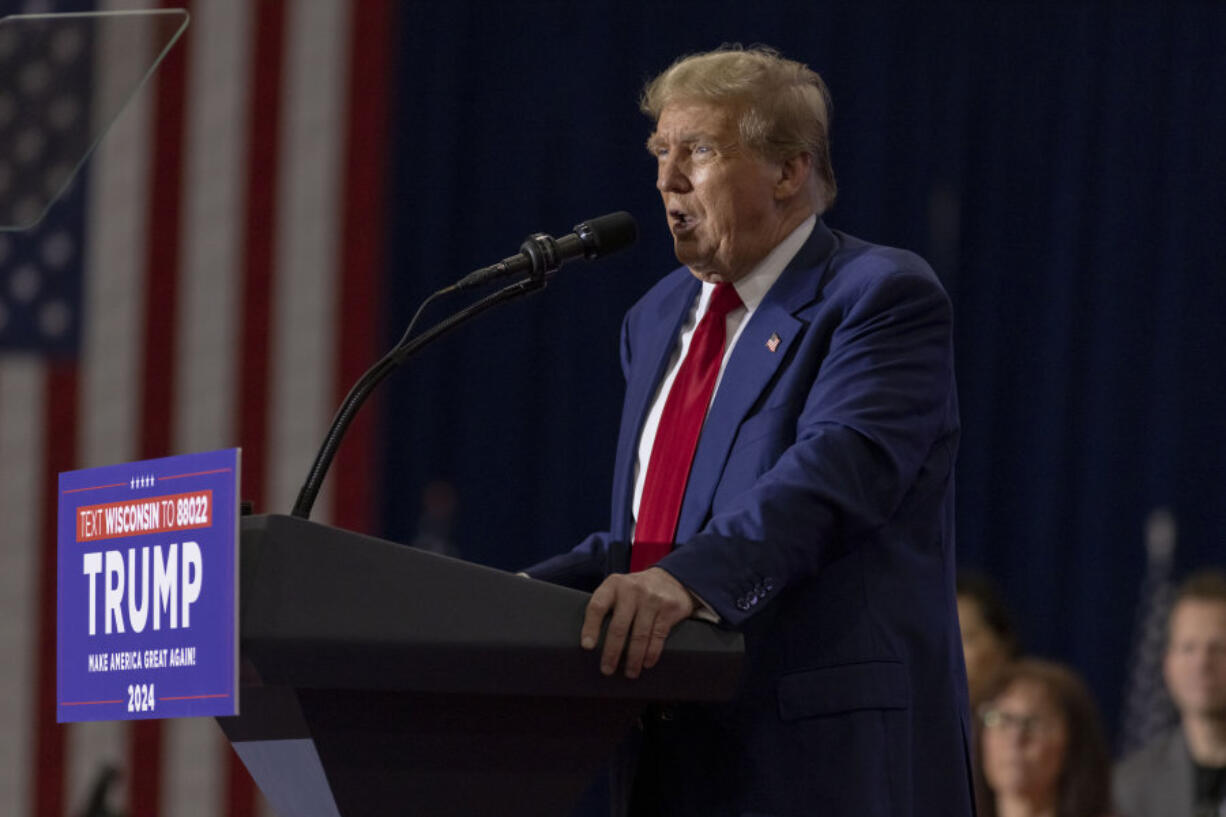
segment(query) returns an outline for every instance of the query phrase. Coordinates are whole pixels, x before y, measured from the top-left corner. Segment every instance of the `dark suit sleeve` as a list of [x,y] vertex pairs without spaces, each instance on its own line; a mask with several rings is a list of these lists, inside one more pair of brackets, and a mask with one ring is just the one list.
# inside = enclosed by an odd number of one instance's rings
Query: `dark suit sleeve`
[[623,543],[612,539],[608,532],[598,532],[590,535],[572,550],[557,555],[524,570],[531,577],[591,593],[610,573],[625,569],[622,565],[628,562],[627,546]]
[[951,311],[947,296],[930,272],[906,270],[893,259],[869,258],[854,262],[872,265],[847,277],[856,284],[844,287],[821,312],[832,326],[812,325],[799,354],[821,358],[796,424],[795,439],[774,464],[744,490],[717,508],[705,529],[661,560],[660,565],[710,604],[725,622],[738,627],[781,591],[816,574],[823,565],[888,525],[916,483],[921,468],[951,469],[956,435],[951,334]]

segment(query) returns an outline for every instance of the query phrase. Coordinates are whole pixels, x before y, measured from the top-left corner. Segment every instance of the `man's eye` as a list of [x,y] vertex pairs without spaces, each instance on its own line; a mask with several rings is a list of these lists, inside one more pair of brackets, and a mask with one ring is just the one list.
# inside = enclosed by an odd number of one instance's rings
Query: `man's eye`
[[693,152],[698,155],[707,155],[713,152],[713,147],[709,145],[697,145],[693,148]]

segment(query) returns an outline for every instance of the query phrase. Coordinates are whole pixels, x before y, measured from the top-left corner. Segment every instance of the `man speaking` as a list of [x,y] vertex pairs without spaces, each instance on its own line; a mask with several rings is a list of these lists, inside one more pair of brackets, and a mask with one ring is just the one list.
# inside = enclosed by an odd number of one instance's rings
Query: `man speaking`
[[954,601],[953,472],[958,433],[949,300],[928,264],[910,252],[873,245],[826,227],[820,219],[837,191],[829,157],[827,90],[817,73],[766,48],[730,48],[683,58],[646,86],[641,108],[656,121],[647,146],[657,161],[657,182],[681,268],[664,277],[626,315],[620,340],[626,392],[616,459],[611,529],[527,571],[534,577],[593,591],[579,640],[594,650],[606,618],[609,629],[599,656],[601,671],[636,677],[657,663],[670,630],[686,617],[699,616],[745,633],[746,669],[738,695],[731,703],[667,708],[645,719],[630,808],[635,815],[889,817],[956,817],[972,814],[965,684]]

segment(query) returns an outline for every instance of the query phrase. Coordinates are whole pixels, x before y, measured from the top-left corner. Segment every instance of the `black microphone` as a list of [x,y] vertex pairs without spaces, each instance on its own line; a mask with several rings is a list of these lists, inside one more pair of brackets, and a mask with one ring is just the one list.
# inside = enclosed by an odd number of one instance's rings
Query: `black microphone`
[[593,260],[629,247],[637,240],[637,226],[633,217],[625,211],[618,211],[582,222],[574,227],[574,232],[557,239],[542,233],[531,234],[523,243],[518,254],[504,259],[496,264],[473,271],[451,287],[452,291],[468,289],[505,276],[524,274],[537,278],[551,274],[563,264],[577,258]]

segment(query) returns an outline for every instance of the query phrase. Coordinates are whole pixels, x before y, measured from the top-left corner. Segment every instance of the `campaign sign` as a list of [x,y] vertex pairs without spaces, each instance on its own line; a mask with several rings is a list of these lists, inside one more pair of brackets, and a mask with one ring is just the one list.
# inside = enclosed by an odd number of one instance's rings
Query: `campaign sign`
[[69,472],[59,474],[57,606],[57,722],[237,715],[238,652],[238,492],[240,449],[229,449]]

